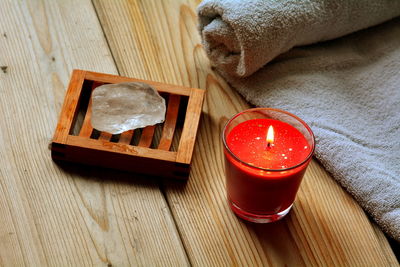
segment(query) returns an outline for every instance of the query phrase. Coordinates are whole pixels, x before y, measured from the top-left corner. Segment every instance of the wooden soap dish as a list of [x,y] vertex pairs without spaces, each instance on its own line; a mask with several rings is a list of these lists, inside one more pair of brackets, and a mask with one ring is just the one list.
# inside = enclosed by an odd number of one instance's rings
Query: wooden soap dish
[[[80,70],[74,70],[70,82],[53,139],[51,149],[53,159],[87,164],[165,177],[187,179],[189,175],[190,165],[204,97],[205,90],[190,88],[106,74]],[[118,83],[122,82],[142,82],[152,85],[166,100],[167,105],[166,118],[164,123],[139,129],[128,131],[118,135],[113,135],[93,129],[90,122],[91,110],[91,91],[101,84]]]

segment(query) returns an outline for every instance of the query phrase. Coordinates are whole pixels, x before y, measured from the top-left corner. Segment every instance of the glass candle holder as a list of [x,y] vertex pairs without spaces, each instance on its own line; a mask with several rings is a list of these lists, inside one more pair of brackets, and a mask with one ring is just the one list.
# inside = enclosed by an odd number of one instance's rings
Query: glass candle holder
[[230,207],[237,216],[249,221],[259,223],[267,223],[276,221],[284,217],[291,209],[304,174],[314,152],[315,144],[314,136],[309,126],[298,117],[285,111],[269,108],[254,108],[242,112],[229,119],[223,131],[222,138],[224,146],[227,197]]

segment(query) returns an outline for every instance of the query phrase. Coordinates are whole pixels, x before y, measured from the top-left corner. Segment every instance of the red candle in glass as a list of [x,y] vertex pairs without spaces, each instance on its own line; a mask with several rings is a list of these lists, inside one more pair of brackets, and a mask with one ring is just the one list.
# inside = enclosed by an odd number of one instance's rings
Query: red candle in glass
[[250,221],[264,223],[279,220],[288,213],[293,203],[302,179],[314,150],[314,138],[311,130],[301,119],[287,112],[275,109],[259,108],[245,111],[236,115],[227,123],[223,134],[228,200],[233,211],[240,217]]

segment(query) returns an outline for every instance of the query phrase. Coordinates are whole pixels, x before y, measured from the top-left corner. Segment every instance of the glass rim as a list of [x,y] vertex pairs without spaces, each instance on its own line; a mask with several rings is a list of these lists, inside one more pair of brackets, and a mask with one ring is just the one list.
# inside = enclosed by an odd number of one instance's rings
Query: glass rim
[[[279,172],[291,170],[301,166],[307,162],[311,158],[314,153],[315,149],[315,137],[310,127],[301,119],[297,116],[293,114],[283,110],[274,108],[251,108],[238,113],[231,117],[225,124],[222,134],[222,138],[225,149],[227,150],[232,157],[241,163],[253,169],[255,169],[272,172]],[[241,115],[245,113],[257,111],[258,110],[268,110],[282,113],[287,115],[295,119],[301,123],[307,130],[310,133],[312,142],[312,148],[310,152],[304,160],[297,164],[293,166],[285,168],[279,169],[269,169],[252,165],[244,161],[239,158],[231,151],[226,142],[225,135],[226,130],[229,124],[236,118]]]

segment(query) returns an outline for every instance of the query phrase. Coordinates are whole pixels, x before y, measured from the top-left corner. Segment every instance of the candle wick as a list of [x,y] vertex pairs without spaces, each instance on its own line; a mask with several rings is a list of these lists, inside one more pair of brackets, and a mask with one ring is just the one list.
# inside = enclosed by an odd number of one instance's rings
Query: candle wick
[[271,143],[269,141],[267,144],[268,149],[269,148],[271,147]]

